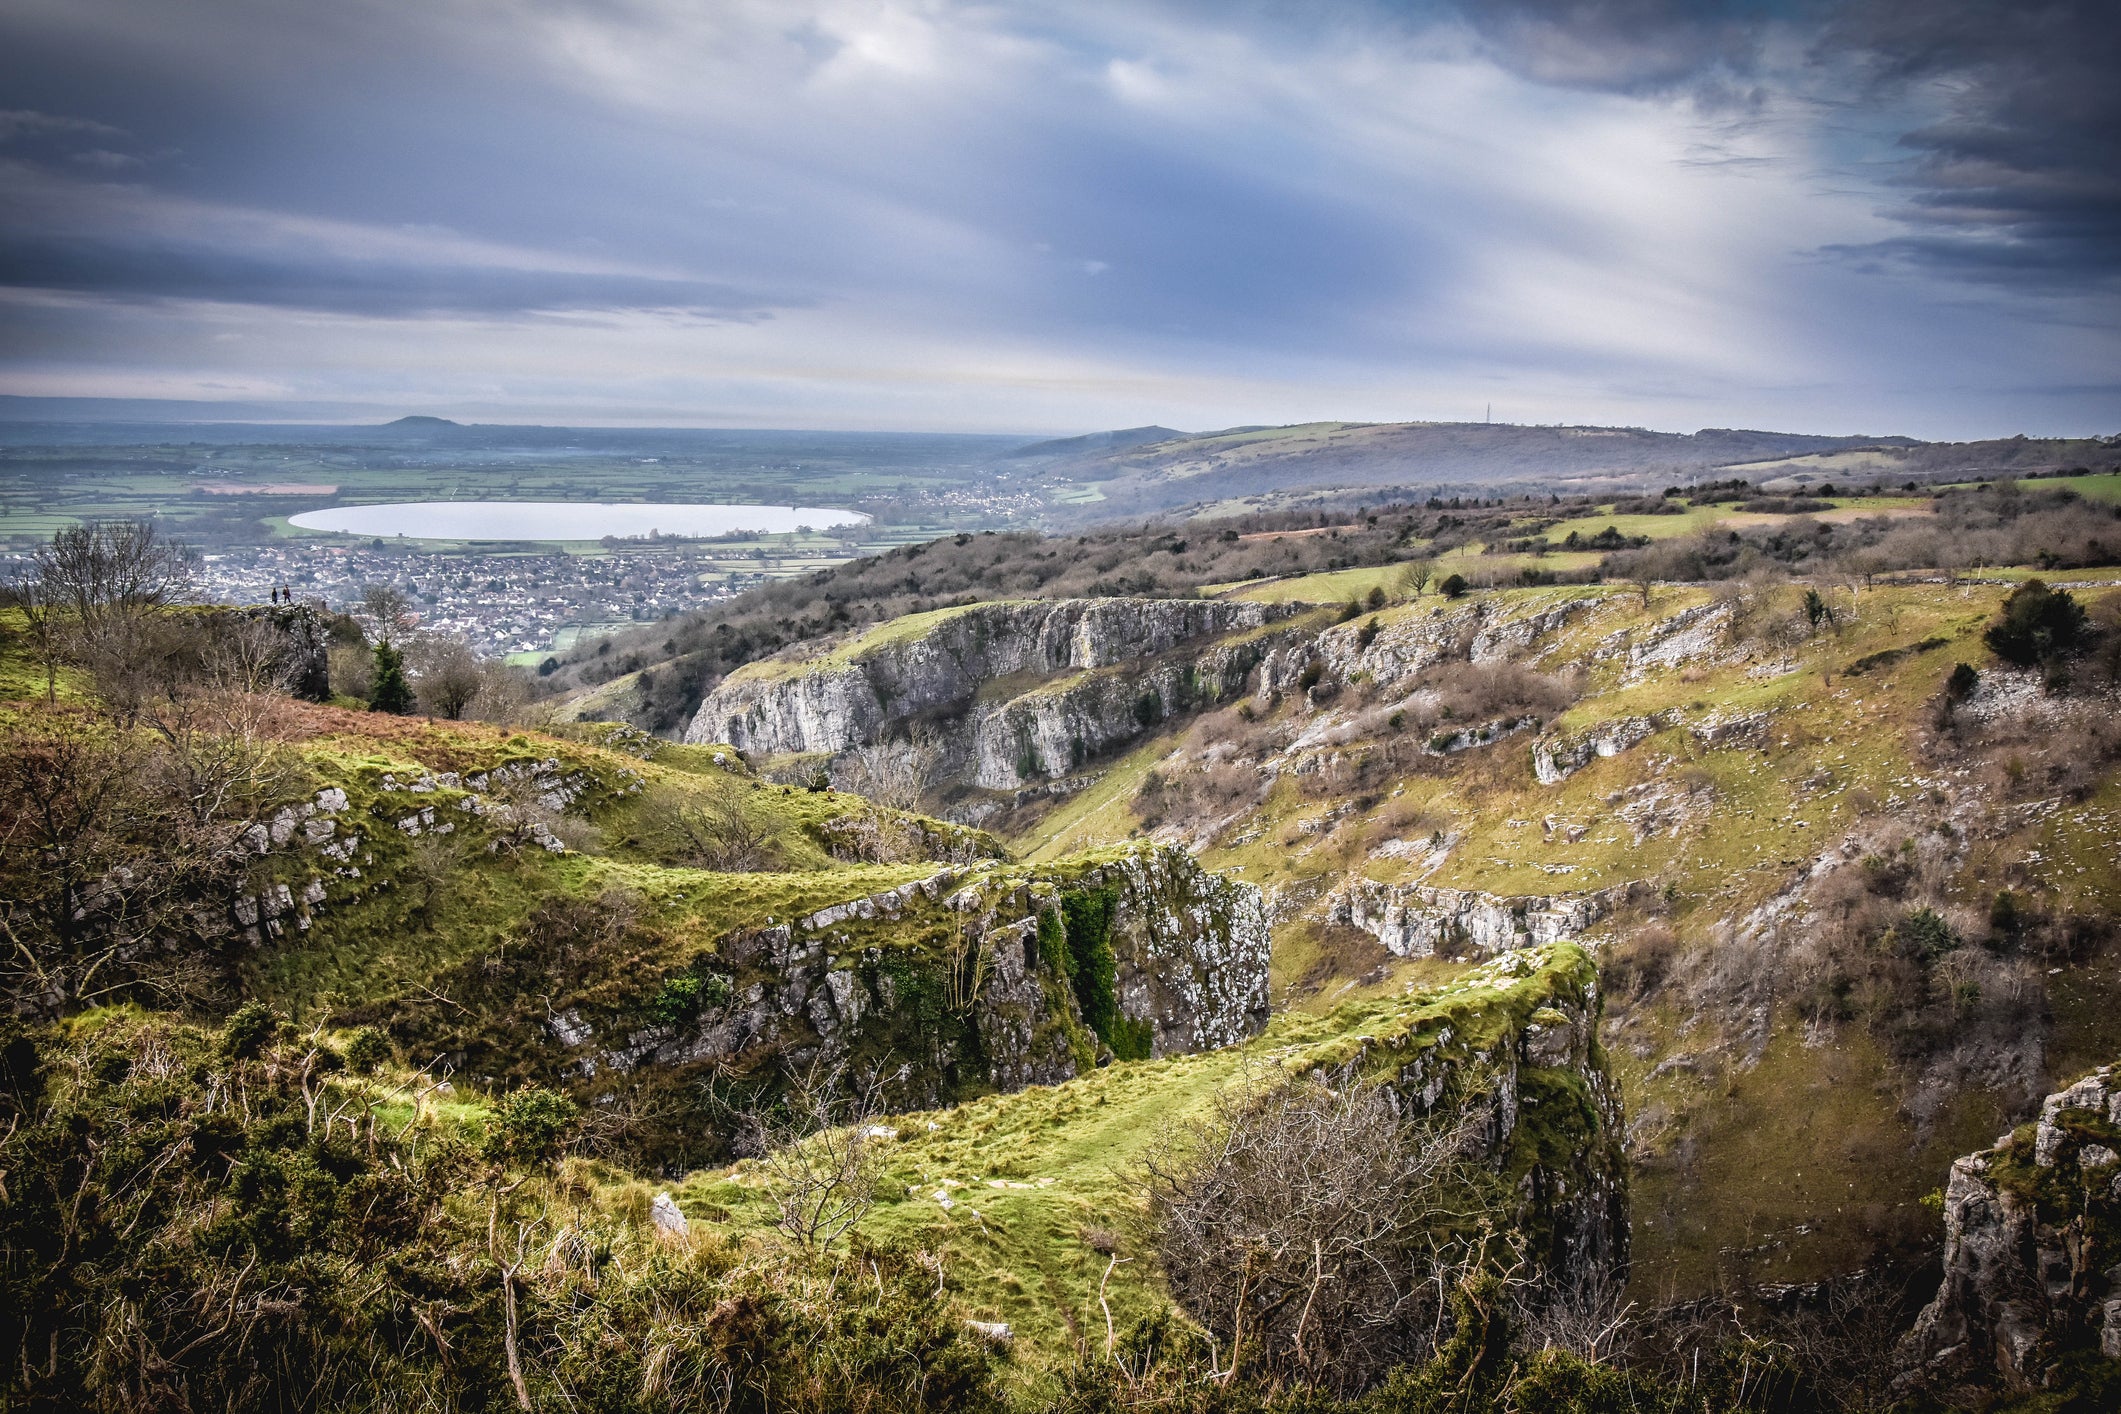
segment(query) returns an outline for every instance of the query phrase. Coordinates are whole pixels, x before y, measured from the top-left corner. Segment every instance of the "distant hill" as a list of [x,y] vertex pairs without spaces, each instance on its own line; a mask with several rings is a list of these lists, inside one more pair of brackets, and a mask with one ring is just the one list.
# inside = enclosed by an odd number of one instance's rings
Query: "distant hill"
[[1126,518],[1204,505],[1285,503],[1293,494],[1372,489],[1397,495],[1549,491],[1614,494],[1733,474],[1757,480],[1839,463],[1839,474],[1937,479],[1943,472],[2001,474],[2112,463],[2118,450],[2096,440],[2016,439],[1964,444],[1932,444],[1901,436],[1830,436],[1715,427],[1688,434],[1635,428],[1472,424],[1323,422],[1276,427],[1246,427],[1125,444],[1087,445],[1073,453],[1054,451],[1067,443],[1047,443],[1047,473],[1096,484],[1103,500],[1077,507],[1080,518]]
[[460,428],[464,425],[452,420],[428,415],[408,415],[383,425],[385,429],[393,429],[409,431],[429,431]]
[[1112,451],[1173,440],[1185,439],[1188,434],[1161,426],[1152,425],[1080,435],[1075,437],[1042,441],[1019,448],[1007,454],[1008,459],[1024,459],[1042,457],[1066,457]]

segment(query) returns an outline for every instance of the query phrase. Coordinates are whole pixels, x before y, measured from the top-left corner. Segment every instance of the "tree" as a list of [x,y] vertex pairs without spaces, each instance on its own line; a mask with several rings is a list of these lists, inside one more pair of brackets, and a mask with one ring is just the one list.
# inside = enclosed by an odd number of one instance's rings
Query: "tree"
[[1469,1158],[1487,1116],[1471,1108],[1449,1126],[1404,1123],[1390,1093],[1350,1076],[1257,1078],[1219,1097],[1212,1118],[1167,1134],[1146,1162],[1151,1216],[1157,1248],[1174,1296],[1222,1345],[1225,1371],[1260,1370],[1313,1382],[1343,1394],[1362,1390],[1391,1367],[1425,1355],[1440,1272],[1454,1239],[1486,1211],[1477,1168]]
[[374,648],[372,683],[369,702],[373,710],[402,715],[412,711],[414,703],[413,694],[404,672],[402,655],[387,639],[378,642]]
[[2005,601],[1997,619],[1984,632],[1984,642],[1996,656],[2019,666],[2031,667],[2073,654],[2082,644],[2088,631],[2085,610],[2068,591],[2053,591],[2040,579],[2031,579],[2012,592]]
[[192,558],[186,546],[159,536],[151,521],[91,522],[59,530],[30,556],[26,573],[8,587],[8,596],[23,613],[25,625],[45,673],[47,701],[55,697],[57,667],[68,658],[84,662],[128,704],[136,709],[145,661],[155,646],[154,613],[177,599],[191,584]]
[[455,639],[422,636],[414,645],[418,697],[422,706],[434,715],[453,720],[460,719],[485,684],[479,660],[464,643]]
[[900,810],[916,810],[939,772],[943,753],[941,744],[933,731],[917,727],[903,740],[869,743],[852,747],[841,767],[846,781],[845,788],[883,806]]
[[775,826],[772,817],[753,802],[749,789],[736,781],[720,781],[696,802],[678,807],[669,817],[669,831],[680,855],[695,866],[730,872],[754,872],[764,869],[769,861]]
[[1438,591],[1449,599],[1456,599],[1463,596],[1469,590],[1469,585],[1462,575],[1453,572],[1438,584]]
[[199,971],[204,950],[229,929],[208,901],[237,891],[248,856],[244,835],[258,799],[256,761],[247,752],[219,750],[219,738],[154,743],[73,718],[60,716],[16,726],[0,742],[0,985],[19,1012],[58,1012],[120,994],[141,981],[190,1001],[204,983]]
[[1804,594],[1803,609],[1809,626],[1816,632],[1822,621],[1832,628],[1836,625],[1836,615],[1831,607],[1815,587],[1807,587]]
[[62,529],[32,557],[33,571],[54,603],[63,607],[81,631],[93,630],[110,614],[160,607],[173,603],[190,587],[193,569],[191,552],[179,542],[161,537],[150,520],[113,522],[92,521]]
[[49,586],[32,572],[7,585],[5,597],[23,615],[26,632],[40,666],[44,669],[47,703],[56,701],[56,673],[65,656],[60,609]]
[[412,625],[413,617],[409,595],[393,585],[375,584],[363,587],[361,598],[361,611],[371,622],[379,639],[388,643]]
[[882,1168],[881,1143],[886,1136],[868,1121],[877,1111],[875,1085],[848,1086],[843,1069],[815,1067],[795,1080],[774,1112],[745,1114],[742,1125],[745,1144],[759,1154],[771,1178],[780,1227],[806,1245],[825,1248],[856,1224],[873,1205]]

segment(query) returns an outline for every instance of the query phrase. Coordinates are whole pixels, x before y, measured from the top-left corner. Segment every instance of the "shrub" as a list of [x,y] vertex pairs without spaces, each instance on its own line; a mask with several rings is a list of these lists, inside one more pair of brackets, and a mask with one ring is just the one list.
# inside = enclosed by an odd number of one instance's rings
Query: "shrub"
[[490,1158],[521,1163],[538,1163],[553,1157],[572,1134],[580,1112],[574,1100],[552,1091],[533,1087],[510,1094],[494,1108],[492,1124],[484,1148]]
[[1344,1075],[1330,1085],[1319,1078],[1275,1078],[1219,1096],[1212,1118],[1168,1135],[1147,1160],[1151,1223],[1173,1296],[1228,1349],[1231,1366],[1347,1394],[1367,1388],[1394,1365],[1426,1354],[1436,1312],[1429,1275],[1456,1228],[1478,1215],[1480,1188],[1466,1155],[1476,1115],[1449,1129],[1407,1124],[1387,1091]]
[[1998,617],[1984,632],[1984,642],[1998,658],[2028,668],[2067,655],[2078,648],[2086,633],[2086,613],[2068,591],[2053,591],[2041,580],[2033,579],[2020,586],[2006,599]]
[[233,1013],[223,1027],[221,1042],[222,1052],[231,1059],[244,1060],[256,1058],[277,1029],[278,1021],[271,1009],[262,1003],[253,1001],[245,1004]]
[[1449,599],[1456,599],[1463,596],[1469,588],[1467,581],[1461,574],[1453,573],[1445,578],[1438,586],[1439,592]]
[[354,1033],[346,1048],[345,1057],[348,1067],[358,1074],[371,1074],[393,1056],[392,1046],[382,1032],[372,1027],[362,1027]]

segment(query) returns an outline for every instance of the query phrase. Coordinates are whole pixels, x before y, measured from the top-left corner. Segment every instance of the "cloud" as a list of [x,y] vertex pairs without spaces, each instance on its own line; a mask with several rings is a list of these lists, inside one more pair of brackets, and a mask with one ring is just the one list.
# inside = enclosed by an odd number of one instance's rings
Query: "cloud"
[[1804,0],[1790,5],[1728,0],[1465,0],[1460,11],[1496,61],[1539,82],[1634,94],[1688,96],[1703,110],[1755,111],[1778,91],[1839,111],[1838,121],[1871,127],[1906,159],[1885,185],[1901,197],[1883,210],[1912,231],[1867,244],[1825,246],[1836,257],[1868,260],[1869,269],[1922,268],[1951,278],[2005,282],[2054,290],[2121,277],[2121,10],[2096,0]]
[[144,186],[78,182],[17,162],[0,161],[0,285],[134,300],[195,300],[392,317],[428,314],[518,315],[536,313],[654,309],[712,318],[754,320],[795,301],[683,274],[463,237],[444,230],[366,225],[171,196]]
[[1489,395],[1528,419],[1886,425],[1856,412],[1873,396],[1904,420],[1970,416],[1995,346],[2011,346],[2024,376],[2121,360],[2109,304],[2051,296],[2110,279],[2104,89],[2035,92],[2028,78],[2065,39],[2094,71],[2104,33],[2080,7],[1984,50],[2001,8],[1859,0],[1465,0],[1248,0],[343,0],[331,6],[212,0],[172,9],[123,0],[18,0],[0,20],[0,144],[0,387],[278,381],[309,399],[361,388],[574,408],[715,409],[740,422],[1018,426],[1476,413]]

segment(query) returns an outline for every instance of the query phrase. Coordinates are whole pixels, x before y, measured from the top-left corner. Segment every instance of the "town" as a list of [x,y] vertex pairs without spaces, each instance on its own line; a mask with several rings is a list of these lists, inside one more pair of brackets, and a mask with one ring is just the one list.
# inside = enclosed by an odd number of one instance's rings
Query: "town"
[[353,546],[297,543],[216,550],[200,556],[198,589],[206,599],[234,603],[268,603],[276,591],[343,610],[370,584],[393,584],[412,597],[424,629],[459,638],[486,657],[529,654],[567,648],[578,636],[658,619],[735,594],[768,579],[830,566],[847,556],[813,554],[811,546],[789,546],[784,554],[760,547],[732,554],[728,546],[705,544],[696,549],[630,546],[594,556],[532,551],[422,550],[365,543]]

